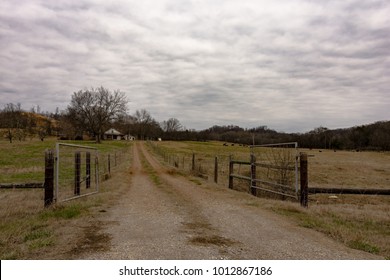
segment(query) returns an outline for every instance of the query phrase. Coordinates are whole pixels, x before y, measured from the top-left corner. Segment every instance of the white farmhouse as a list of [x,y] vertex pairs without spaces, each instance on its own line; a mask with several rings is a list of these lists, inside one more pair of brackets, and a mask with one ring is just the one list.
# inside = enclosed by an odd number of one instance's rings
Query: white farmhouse
[[124,135],[125,134],[123,134],[117,130],[113,128],[111,128],[105,132],[104,133],[104,139],[107,140],[121,140]]
[[124,134],[113,128],[111,128],[105,132],[104,133],[104,139],[107,140],[123,140],[134,141],[135,139],[135,137],[131,135],[128,135]]

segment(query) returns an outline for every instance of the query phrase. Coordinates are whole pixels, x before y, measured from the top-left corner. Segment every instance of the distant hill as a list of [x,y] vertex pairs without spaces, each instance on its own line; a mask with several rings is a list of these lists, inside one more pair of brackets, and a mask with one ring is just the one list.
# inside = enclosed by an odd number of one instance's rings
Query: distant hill
[[31,112],[26,112],[19,110],[13,110],[7,111],[5,110],[0,112],[0,134],[11,142],[14,140],[24,141],[27,137],[31,139],[35,137],[39,137],[42,141],[46,136],[54,135],[59,127],[59,122],[53,118],[43,115]]

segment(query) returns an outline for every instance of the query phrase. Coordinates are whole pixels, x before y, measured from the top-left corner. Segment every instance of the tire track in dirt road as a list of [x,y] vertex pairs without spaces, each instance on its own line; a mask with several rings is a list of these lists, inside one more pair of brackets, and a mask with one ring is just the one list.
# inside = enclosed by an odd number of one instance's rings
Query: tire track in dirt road
[[[111,236],[109,249],[96,252],[88,252],[80,253],[76,258],[83,259],[218,259],[225,258],[224,253],[220,253],[218,247],[199,247],[188,242],[188,235],[193,235],[207,231],[212,231],[206,219],[200,215],[192,215],[193,220],[189,219],[189,214],[196,209],[190,202],[179,196],[175,195],[165,183],[159,184],[154,182],[152,174],[159,177],[162,170],[157,170],[150,166],[144,155],[143,143],[136,143],[133,148],[133,162],[130,187],[116,206],[112,207],[100,218],[99,223],[105,225],[100,230],[100,235]],[[223,245],[227,240],[218,240]]]
[[110,236],[110,244],[103,251],[81,253],[77,258],[84,259],[375,259],[379,257],[366,253],[348,248],[315,231],[296,226],[288,219],[254,206],[257,199],[247,194],[234,191],[206,182],[199,185],[180,175],[174,170],[163,166],[145,147],[144,142],[136,142],[133,148],[133,159],[131,179],[128,190],[121,198],[118,203],[100,217],[98,222],[104,225],[100,230],[101,235]]

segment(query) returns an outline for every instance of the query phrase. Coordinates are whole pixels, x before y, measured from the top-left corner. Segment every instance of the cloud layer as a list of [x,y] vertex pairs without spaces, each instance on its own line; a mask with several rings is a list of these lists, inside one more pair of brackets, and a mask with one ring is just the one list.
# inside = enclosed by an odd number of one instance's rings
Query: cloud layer
[[0,4],[0,106],[10,102],[20,102],[26,109],[39,104],[44,110],[64,109],[69,104],[72,93],[80,89],[101,86],[124,91],[128,95],[130,113],[145,107],[158,121],[176,117],[188,128],[203,129],[215,124],[235,124],[245,127],[265,125],[277,130],[290,132],[305,131],[321,125],[331,128],[343,127],[389,119],[390,90],[390,1],[348,1],[285,0],[243,0],[121,1],[59,1],[3,0]]

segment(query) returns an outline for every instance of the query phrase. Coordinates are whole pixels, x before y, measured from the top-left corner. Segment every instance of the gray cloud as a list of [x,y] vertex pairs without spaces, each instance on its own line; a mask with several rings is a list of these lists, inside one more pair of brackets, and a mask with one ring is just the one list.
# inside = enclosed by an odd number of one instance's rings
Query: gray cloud
[[4,0],[0,5],[0,107],[9,102],[20,102],[26,109],[38,104],[45,110],[53,110],[57,107],[66,108],[74,91],[102,85],[113,90],[120,89],[128,94],[131,112],[145,107],[156,119],[163,120],[176,116],[187,128],[201,129],[216,124],[235,124],[247,127],[266,125],[274,129],[292,132],[309,130],[320,125],[336,128],[389,119],[389,87],[390,3],[386,1],[316,1],[312,0],[280,1],[205,1],[116,1],[112,3],[105,1],[18,1]]

